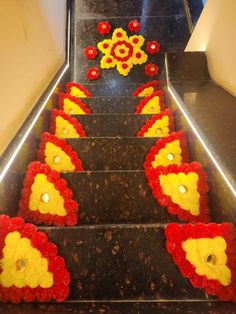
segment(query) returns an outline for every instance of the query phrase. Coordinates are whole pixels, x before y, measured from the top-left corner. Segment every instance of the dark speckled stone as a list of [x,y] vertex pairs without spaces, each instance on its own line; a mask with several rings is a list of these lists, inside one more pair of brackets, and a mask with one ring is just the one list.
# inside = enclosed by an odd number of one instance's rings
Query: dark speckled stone
[[147,120],[151,118],[151,115],[122,114],[112,115],[104,115],[80,115],[74,116],[83,126],[88,137],[135,137],[141,126],[145,124]]
[[193,302],[189,301],[181,302],[141,302],[135,301],[137,302],[103,302],[99,303],[93,302],[84,302],[82,303],[78,302],[57,304],[53,303],[45,304],[21,304],[17,305],[5,304],[0,304],[0,311],[3,311],[9,314],[50,314],[52,313],[65,314],[69,313],[74,314],[152,314],[169,313],[173,314],[177,313],[182,314],[188,313],[189,314],[232,314],[236,313],[235,303],[211,302],[203,302],[205,301]]
[[67,141],[74,149],[78,154],[80,158],[83,162],[83,168],[86,170],[102,170],[106,171],[109,170],[143,170],[143,165],[145,161],[145,157],[148,152],[158,139],[159,138],[81,138],[79,139],[69,140]]
[[71,274],[71,289],[70,300],[127,300],[131,299],[140,300],[157,300],[161,299],[170,300],[181,300],[185,299],[202,300],[206,300],[205,294],[202,290],[193,288],[189,282],[182,276],[173,262],[171,257],[165,248],[165,240],[163,226],[156,224],[154,225],[124,225],[66,228],[39,228],[45,231],[49,236],[50,240],[56,243],[60,253],[65,259]]
[[178,0],[151,0],[147,1],[139,0],[132,1],[128,0],[120,0],[116,1],[112,0],[102,0],[104,1],[96,0],[76,0],[75,5],[76,11],[82,16],[97,16],[104,16],[108,17],[113,16],[119,17],[120,16],[132,16],[136,15],[159,16],[168,15],[183,14],[183,3]]
[[124,113],[133,113],[136,111],[136,107],[140,100],[139,98],[130,97],[126,96],[128,97],[101,97],[87,98],[83,98],[82,100],[91,111],[93,113],[98,114],[102,114],[107,113],[105,114]]
[[78,202],[80,206],[79,213],[79,224],[96,224],[119,223],[139,223],[177,221],[175,217],[167,213],[167,211],[158,204],[152,195],[150,188],[148,186],[144,171],[108,171],[106,172],[101,171],[87,172],[68,173],[62,175],[67,181],[70,187],[73,189],[75,198]]

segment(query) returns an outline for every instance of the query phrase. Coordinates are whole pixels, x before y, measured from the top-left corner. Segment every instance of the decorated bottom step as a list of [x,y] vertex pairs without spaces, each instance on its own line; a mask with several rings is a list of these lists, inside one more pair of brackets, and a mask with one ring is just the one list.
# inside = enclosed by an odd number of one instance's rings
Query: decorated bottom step
[[136,300],[140,299],[157,300],[206,300],[207,298],[203,290],[193,288],[189,282],[180,273],[166,249],[165,244],[164,226],[157,224],[149,225],[121,225],[91,226],[64,228],[53,228],[41,227],[40,230],[46,232],[50,240],[57,244],[60,253],[65,259],[66,263],[71,275],[70,293],[69,300]]

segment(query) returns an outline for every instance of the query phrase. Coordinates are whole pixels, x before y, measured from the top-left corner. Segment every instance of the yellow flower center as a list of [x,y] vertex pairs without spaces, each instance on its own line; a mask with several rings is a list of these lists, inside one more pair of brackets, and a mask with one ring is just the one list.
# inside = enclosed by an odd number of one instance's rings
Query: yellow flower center
[[218,236],[214,238],[204,238],[194,239],[190,238],[182,243],[182,247],[186,254],[186,258],[195,268],[197,275],[204,275],[210,280],[218,280],[222,285],[226,286],[230,284],[231,280],[231,273],[230,269],[226,266],[227,260],[227,256],[225,252],[227,245],[225,239],[222,237]]
[[39,287],[44,288],[49,288],[53,286],[53,274],[48,271],[48,260],[42,257],[41,252],[33,247],[30,240],[25,237],[21,237],[21,235],[18,231],[14,231],[7,234],[5,240],[5,244],[3,250],[3,256],[0,261],[2,271],[0,275],[0,283],[3,287],[8,288],[12,286],[16,286],[18,288],[28,287],[33,288]]

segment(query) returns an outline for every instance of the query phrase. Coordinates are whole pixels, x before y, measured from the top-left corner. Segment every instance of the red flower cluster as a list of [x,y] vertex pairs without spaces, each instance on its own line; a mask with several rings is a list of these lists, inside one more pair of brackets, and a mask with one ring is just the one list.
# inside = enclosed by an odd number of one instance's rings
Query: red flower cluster
[[92,46],[89,46],[85,48],[84,53],[85,57],[88,59],[95,59],[98,53],[96,48]]
[[89,68],[87,74],[88,79],[91,80],[97,80],[100,76],[100,72],[98,68],[96,67],[92,67],[94,68]]
[[[19,202],[19,209],[18,216],[22,217],[28,221],[33,222],[39,224],[43,223],[47,225],[51,225],[62,226],[67,225],[69,226],[76,225],[78,221],[78,203],[72,199],[73,193],[69,187],[67,187],[67,181],[61,178],[59,173],[55,171],[50,169],[50,167],[45,164],[36,161],[29,164],[23,183],[23,187],[21,193],[21,198]],[[64,200],[64,207],[67,212],[67,216],[61,216],[49,214],[43,214],[38,211],[31,211],[29,208],[29,202],[30,196],[32,191],[31,188],[34,182],[34,179],[37,174],[43,174],[47,176],[47,180],[53,184],[56,190],[57,189]]]
[[[113,45],[110,53],[115,59],[119,61],[124,62],[128,61],[133,54],[133,46],[129,43],[125,41],[119,41],[114,44]],[[129,50],[128,55],[127,55],[124,57],[117,56],[115,52],[117,46],[121,46],[119,45],[125,45]]]
[[157,75],[159,71],[159,70],[158,66],[152,63],[145,65],[145,74],[148,76],[152,77]]
[[[147,169],[145,172],[148,179],[148,184],[152,191],[153,196],[157,199],[161,206],[167,207],[167,210],[173,215],[177,215],[180,220],[192,222],[209,222],[209,218],[208,211],[209,213],[207,191],[208,193],[207,175],[202,168],[201,164],[198,162],[193,162],[189,164],[185,163],[179,165],[173,164],[166,167],[162,166],[159,166],[155,169]],[[196,216],[192,215],[190,212],[183,209],[177,204],[173,203],[170,196],[164,194],[162,188],[160,184],[160,175],[166,175],[170,173],[176,174],[181,173],[187,174],[191,172],[194,172],[198,174],[197,190],[200,195],[199,203],[200,209],[200,214]]]
[[[141,128],[137,133],[137,137],[143,137],[145,133],[149,130],[156,121],[161,119],[165,116],[168,116],[169,120],[169,128],[170,132],[173,132],[174,128],[174,121],[173,117],[172,110],[168,108],[168,109],[162,111],[158,114],[153,115]],[[142,111],[142,108],[141,109]]]
[[97,28],[98,32],[102,35],[109,34],[111,29],[111,26],[109,22],[99,22],[97,26]]
[[3,258],[3,250],[5,243],[5,239],[8,233],[16,231],[20,233],[22,237],[26,237],[31,241],[31,245],[41,253],[42,257],[48,259],[48,271],[53,274],[53,286],[49,288],[40,288],[42,287],[32,288],[28,287],[20,288],[13,286],[6,288],[0,285],[0,300],[4,302],[9,302],[18,303],[22,301],[25,302],[31,302],[35,301],[46,302],[53,299],[59,302],[65,301],[69,294],[70,275],[66,267],[65,262],[63,258],[57,255],[58,251],[56,245],[48,241],[46,234],[37,230],[35,226],[31,224],[26,224],[23,219],[19,217],[11,218],[5,215],[0,215],[0,259]]
[[152,55],[158,53],[160,50],[160,44],[156,41],[149,41],[148,43],[147,41],[146,47],[146,51],[150,54]]
[[[207,224],[198,223],[194,225],[190,224],[183,225],[173,224],[168,225],[165,230],[165,234],[167,239],[166,243],[166,247],[168,251],[172,256],[175,263],[179,268],[180,271],[183,276],[188,278],[194,287],[204,289],[208,294],[217,296],[221,301],[236,301],[236,273],[235,269],[236,261],[236,230],[231,223],[227,223],[217,224],[213,223]],[[227,260],[226,266],[227,265],[231,272],[231,283],[227,286],[222,286],[218,280],[209,280],[206,276],[197,274],[194,266],[187,260],[185,251],[182,249],[182,242],[189,239],[208,238],[212,239],[218,236],[223,237],[227,244],[226,250]]]
[[139,114],[143,111],[142,110],[149,101],[153,98],[157,96],[159,97],[159,104],[162,112],[162,109],[163,111],[165,106],[164,102],[164,99],[163,92],[160,90],[159,90],[155,92],[150,95],[143,98],[139,103],[136,108],[136,110],[135,114]]
[[83,171],[82,162],[79,158],[77,154],[73,149],[64,139],[60,139],[53,135],[47,132],[44,132],[41,136],[41,141],[40,143],[38,153],[37,151],[38,160],[42,162],[45,162],[45,151],[46,143],[49,142],[61,148],[70,158],[75,167],[75,171]]
[[73,126],[77,133],[80,137],[86,137],[86,135],[82,125],[80,124],[78,120],[65,113],[63,110],[52,109],[51,111],[50,126],[50,133],[55,134],[56,129],[56,125],[55,121],[58,116],[62,117],[63,119],[68,121]]
[[[156,142],[151,148],[149,152],[146,156],[146,159],[144,165],[144,170],[153,169],[152,164],[152,163],[155,159],[155,155],[158,154],[161,149],[165,148],[167,144],[173,142],[174,140],[178,140],[180,141],[180,145],[182,152],[181,157],[182,155],[182,163],[188,163],[187,143],[185,135],[183,131],[178,131],[180,132],[174,132],[172,133],[168,136],[164,138],[157,140]],[[147,175],[151,174],[147,172]],[[168,108],[166,111],[169,110]]]
[[[64,110],[64,100],[67,99],[68,99],[80,107],[86,114],[90,114],[91,113],[90,109],[88,109],[82,100],[78,98],[72,96],[69,94],[61,93],[59,94],[58,103],[58,108],[62,110]],[[91,94],[90,98],[92,96]]]
[[70,94],[72,86],[73,87],[75,87],[82,91],[87,97],[91,97],[93,96],[92,93],[91,93],[83,86],[77,83],[73,82],[68,82],[66,85],[66,93],[69,94]]
[[134,19],[136,20],[131,20],[128,24],[128,29],[132,32],[137,32],[139,31],[141,27],[141,24],[138,20]]
[[142,92],[144,90],[151,87],[153,88],[153,92],[157,91],[158,89],[158,81],[156,80],[149,82],[143,84],[135,90],[132,94],[133,97],[139,97],[139,96]]

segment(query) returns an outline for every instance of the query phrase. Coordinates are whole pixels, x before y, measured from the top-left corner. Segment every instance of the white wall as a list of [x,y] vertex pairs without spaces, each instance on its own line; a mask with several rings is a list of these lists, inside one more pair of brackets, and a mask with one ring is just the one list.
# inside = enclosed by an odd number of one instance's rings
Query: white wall
[[63,62],[65,57],[64,49],[65,35],[65,22],[66,0],[0,0],[0,154],[2,153],[16,133],[37,100],[56,72]]
[[220,85],[236,96],[236,0],[207,0],[205,7],[186,48],[186,51],[206,51],[209,68],[212,78]]

